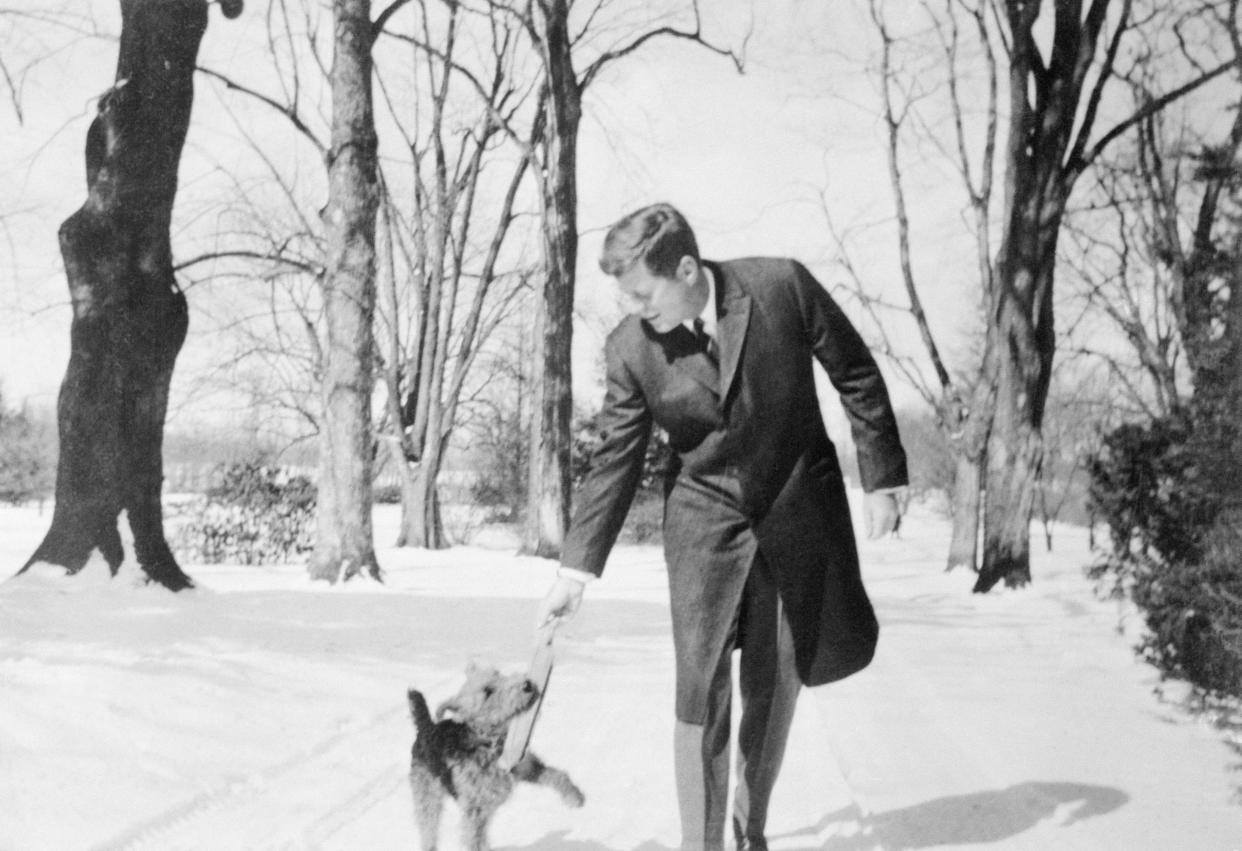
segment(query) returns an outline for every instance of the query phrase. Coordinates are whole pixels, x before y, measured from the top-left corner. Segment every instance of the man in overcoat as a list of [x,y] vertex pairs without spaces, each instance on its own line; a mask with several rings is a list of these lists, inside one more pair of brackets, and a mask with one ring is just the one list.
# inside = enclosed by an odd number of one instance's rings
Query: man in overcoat
[[637,489],[653,424],[665,430],[675,458],[665,482],[664,545],[669,579],[676,664],[675,768],[684,851],[723,849],[728,790],[732,651],[739,648],[741,705],[733,827],[738,849],[767,849],[764,831],[769,798],[781,763],[799,686],[825,684],[857,672],[872,660],[879,628],[861,578],[844,483],[834,448],[824,429],[813,378],[814,360],[824,367],[848,417],[857,451],[869,535],[890,532],[899,517],[895,492],[907,483],[906,462],[884,381],[866,345],[827,291],[796,260],[761,258],[716,262],[701,260],[693,232],[679,212],[665,203],[637,210],[614,225],[606,236],[600,267],[616,281],[632,312],[607,338],[605,399],[598,421],[601,434],[566,537],[558,576],[539,607],[541,623],[567,618],[577,610],[585,584],[601,574]]

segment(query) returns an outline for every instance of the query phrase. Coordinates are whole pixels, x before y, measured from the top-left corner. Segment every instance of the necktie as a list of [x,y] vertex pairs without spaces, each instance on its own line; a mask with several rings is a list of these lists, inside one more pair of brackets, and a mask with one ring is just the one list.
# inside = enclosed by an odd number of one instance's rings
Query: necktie
[[693,326],[696,338],[702,350],[706,353],[713,363],[718,363],[718,347],[715,338],[706,331],[702,318],[695,318],[693,322]]

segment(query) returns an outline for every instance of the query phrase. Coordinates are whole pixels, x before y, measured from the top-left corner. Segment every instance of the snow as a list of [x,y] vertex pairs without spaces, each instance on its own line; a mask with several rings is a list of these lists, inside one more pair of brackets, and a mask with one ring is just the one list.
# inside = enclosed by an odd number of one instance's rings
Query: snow
[[[307,581],[302,567],[186,566],[200,587],[178,595],[139,585],[124,570],[115,580],[97,563],[73,580],[37,570],[0,585],[0,849],[405,849],[417,845],[405,773],[413,732],[404,698],[410,685],[435,702],[454,692],[471,657],[517,671],[529,659],[534,604],[555,575],[552,562],[516,556],[505,538],[440,552],[380,549],[387,580],[332,587]],[[981,596],[969,594],[972,576],[942,571],[948,524],[917,508],[903,524],[901,538],[862,543],[864,574],[882,624],[880,649],[871,668],[842,683],[803,691],[769,824],[773,849],[1233,849],[1242,848],[1239,765],[1221,730],[1158,696],[1158,675],[1134,657],[1120,623],[1132,632],[1136,620],[1115,602],[1097,599],[1081,570],[1091,559],[1084,530],[1057,529],[1054,553],[1035,552],[1033,587]],[[523,786],[492,824],[496,848],[559,851],[662,851],[678,844],[672,772],[672,654],[662,558],[656,546],[618,547],[603,580],[592,585],[581,613],[557,638],[557,665],[532,746],[547,762],[566,769],[587,794],[586,807],[570,811],[549,791]],[[0,508],[0,554],[14,569],[35,549],[51,514]],[[393,509],[379,508],[376,541],[395,539]],[[450,806],[443,828],[443,847],[456,848],[456,816]]]

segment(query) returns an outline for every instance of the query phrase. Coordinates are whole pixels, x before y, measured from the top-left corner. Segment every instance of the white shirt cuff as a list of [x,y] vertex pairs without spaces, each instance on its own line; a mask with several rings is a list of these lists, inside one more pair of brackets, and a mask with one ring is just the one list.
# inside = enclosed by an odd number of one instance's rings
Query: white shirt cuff
[[558,567],[558,576],[568,578],[581,583],[586,584],[597,579],[596,575],[580,569],[564,566]]

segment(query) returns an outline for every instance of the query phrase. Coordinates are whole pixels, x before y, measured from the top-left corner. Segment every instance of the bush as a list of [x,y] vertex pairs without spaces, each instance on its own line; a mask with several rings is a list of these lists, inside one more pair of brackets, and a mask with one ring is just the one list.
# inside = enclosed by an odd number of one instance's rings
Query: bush
[[1221,469],[1236,471],[1237,462],[1222,443],[1210,417],[1197,421],[1184,414],[1141,425],[1125,424],[1104,437],[1101,450],[1089,462],[1093,508],[1109,526],[1112,543],[1111,552],[1089,571],[1094,578],[1112,580],[1115,593],[1128,593],[1143,613],[1149,632],[1138,647],[1141,654],[1166,674],[1183,677],[1209,691],[1242,695],[1242,575],[1237,566],[1242,559],[1242,515],[1228,487],[1222,487]]
[[[642,473],[637,492],[619,536],[620,541],[626,543],[658,543],[662,538],[664,506],[664,478],[676,462],[676,456],[669,444],[667,435],[662,429],[654,428],[646,449]],[[581,419],[576,425],[572,450],[572,485],[575,491],[581,486],[591,468],[592,455],[601,439],[595,420]]]
[[[951,493],[956,472],[954,456],[944,432],[930,412],[924,411],[899,410],[897,414],[900,437],[907,456],[910,489],[913,495],[922,495],[938,491],[946,494]],[[853,446],[838,449],[839,454],[846,457],[854,455]]]
[[508,522],[518,520],[527,501],[529,434],[516,409],[490,409],[491,417],[482,417],[474,425],[472,443],[477,471],[469,487],[469,497],[473,504],[488,509],[485,521]]
[[2,396],[0,399],[0,501],[16,505],[35,499],[43,499],[51,495],[54,483],[56,460],[54,429],[51,423],[38,420],[24,410],[10,411],[5,409]]
[[1153,569],[1143,572],[1134,586],[1134,601],[1144,612],[1150,634],[1139,647],[1143,656],[1161,670],[1184,678],[1207,691],[1242,695],[1242,576],[1236,567],[1242,555],[1242,524],[1235,522],[1217,525],[1208,536],[1202,563],[1182,565],[1173,569]]
[[373,504],[383,504],[387,505],[394,504],[401,505],[402,497],[402,492],[401,485],[396,483],[375,483],[372,489],[372,500]]
[[1204,489],[1198,456],[1191,448],[1192,425],[1186,417],[1169,417],[1143,425],[1126,423],[1104,437],[1100,451],[1089,461],[1093,510],[1109,525],[1114,557],[1124,564],[1130,554],[1155,554],[1160,560],[1171,563],[1195,563],[1201,559],[1203,538],[1219,511],[1219,497]]
[[665,502],[662,488],[648,487],[639,490],[628,514],[619,536],[620,542],[632,544],[656,544],[662,541],[664,510]]
[[220,482],[188,506],[189,517],[176,528],[172,544],[180,558],[191,562],[256,564],[283,563],[296,560],[313,547],[313,527],[316,492],[313,483],[304,476],[289,474],[279,468],[252,462],[244,462],[223,467]]

